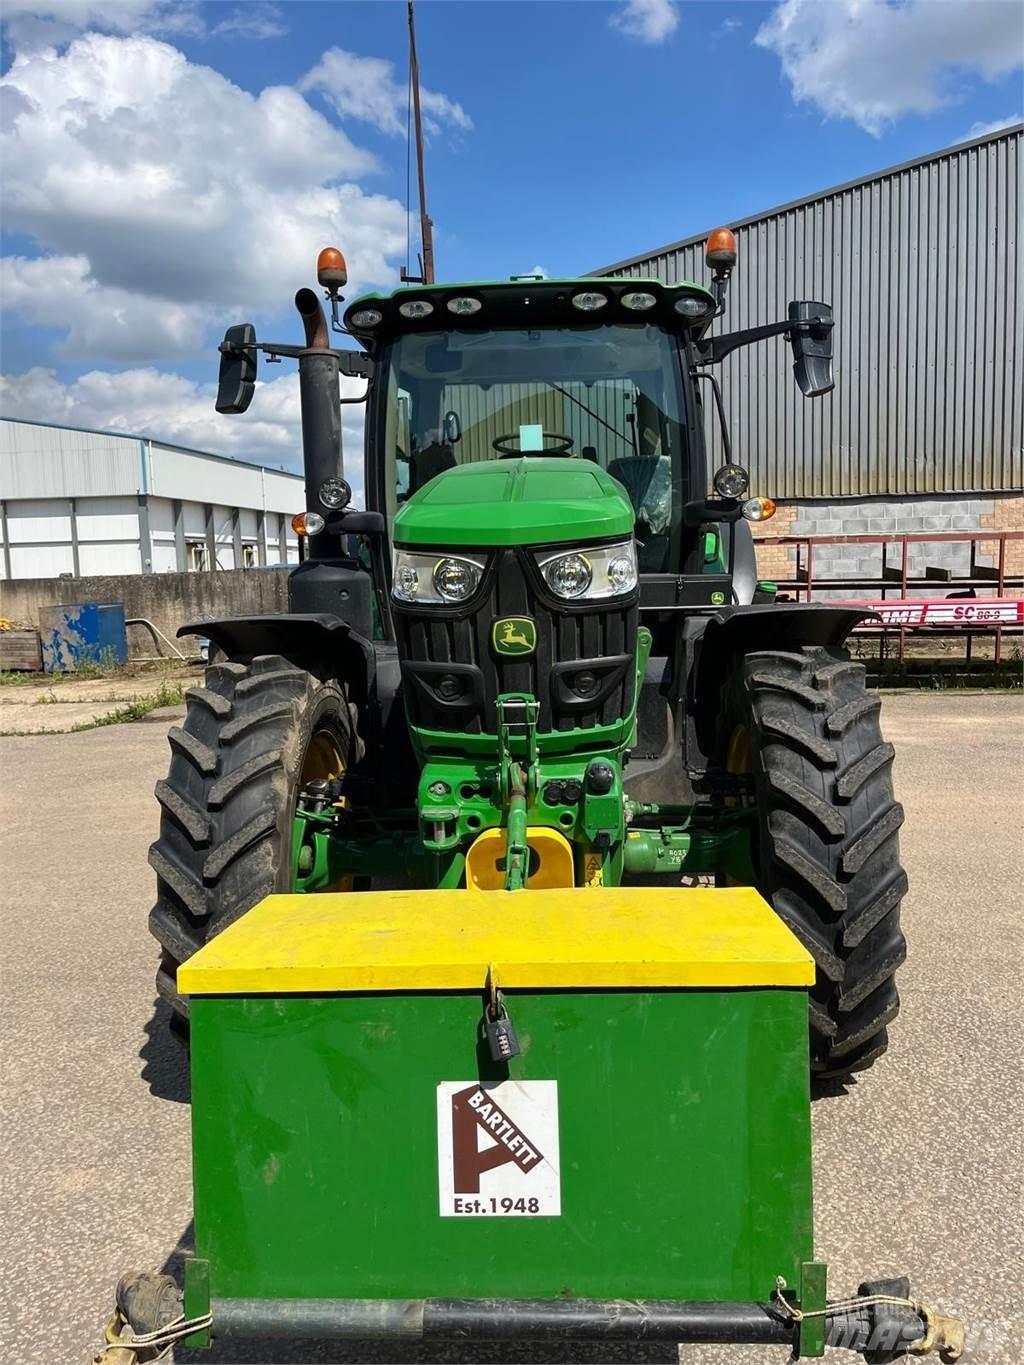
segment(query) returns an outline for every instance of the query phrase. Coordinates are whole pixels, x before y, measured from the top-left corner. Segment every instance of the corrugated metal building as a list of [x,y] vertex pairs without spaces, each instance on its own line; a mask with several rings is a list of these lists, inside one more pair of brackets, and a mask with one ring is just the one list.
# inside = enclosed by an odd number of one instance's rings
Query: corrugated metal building
[[289,518],[304,506],[303,481],[299,476],[142,437],[0,418],[0,577],[10,579],[226,569],[298,561],[298,546]]
[[[730,284],[726,314],[714,325],[725,332],[784,318],[789,299],[813,299],[833,304],[836,388],[824,399],[803,400],[792,378],[790,349],[781,341],[766,341],[736,352],[718,367],[736,459],[750,468],[755,490],[797,504],[788,526],[776,523],[775,532],[811,525],[824,509],[829,531],[940,529],[895,521],[950,520],[986,526],[1018,521],[1024,433],[1024,288],[1020,228],[1024,123],[733,223],[739,259]],[[590,273],[707,282],[703,234]],[[878,508],[877,499],[888,500],[893,513]],[[714,422],[715,454],[721,453]]]

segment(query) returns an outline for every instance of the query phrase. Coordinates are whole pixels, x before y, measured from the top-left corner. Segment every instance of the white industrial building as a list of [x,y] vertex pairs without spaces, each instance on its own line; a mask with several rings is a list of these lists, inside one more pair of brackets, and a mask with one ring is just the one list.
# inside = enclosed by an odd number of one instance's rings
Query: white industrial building
[[224,570],[298,561],[298,544],[290,518],[304,507],[303,481],[299,476],[259,465],[176,446],[149,438],[0,417],[0,577],[8,579]]

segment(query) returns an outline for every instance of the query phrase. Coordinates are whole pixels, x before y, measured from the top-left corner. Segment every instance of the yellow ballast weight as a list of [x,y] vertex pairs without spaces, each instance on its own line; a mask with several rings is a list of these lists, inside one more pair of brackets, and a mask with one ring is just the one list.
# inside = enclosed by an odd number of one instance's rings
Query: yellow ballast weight
[[[572,847],[566,838],[555,829],[541,826],[527,828],[526,837],[530,853],[530,869],[527,880],[527,889],[571,888],[574,884],[574,868]],[[470,889],[485,891],[504,890],[507,829],[491,828],[479,835],[466,853],[466,883]]]
[[221,933],[178,969],[178,988],[187,995],[484,989],[492,965],[506,988],[808,987],[815,979],[811,956],[753,888],[687,889],[580,887],[516,891],[502,895],[468,890],[396,890],[358,893],[270,896]]

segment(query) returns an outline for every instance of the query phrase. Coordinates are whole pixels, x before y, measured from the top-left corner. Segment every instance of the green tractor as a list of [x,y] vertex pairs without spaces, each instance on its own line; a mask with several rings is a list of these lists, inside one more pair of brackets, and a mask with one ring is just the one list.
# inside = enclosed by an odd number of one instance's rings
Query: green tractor
[[[813,1245],[810,1081],[866,1068],[884,1049],[904,947],[891,748],[880,738],[877,704],[842,644],[862,613],[841,607],[782,605],[756,576],[750,523],[773,510],[731,458],[707,484],[702,380],[722,407],[709,367],[738,345],[786,335],[805,395],[831,387],[831,310],[794,302],[784,323],[710,336],[736,252],[730,233],[711,240],[714,287],[607,278],[423,285],[358,299],[340,316],[344,263],[332,249],[318,263],[335,324],[363,349],[335,351],[319,298],[300,290],[306,345],[259,344],[250,326],[230,328],[223,346],[218,409],[241,413],[254,395],[257,351],[299,360],[307,507],[296,519],[308,552],[289,579],[289,613],[195,624],[220,651],[176,730],[152,862],[159,882],[151,923],[163,953],[158,985],[190,1043],[194,1233],[182,1286],[164,1273],[122,1277],[102,1365],[141,1365],[171,1347],[361,1339],[607,1341],[770,1344],[804,1357],[845,1346],[876,1365],[934,1351],[951,1362],[964,1350],[963,1325],[912,1301],[907,1279],[864,1280],[854,1298],[831,1299]],[[365,510],[355,510],[341,469],[339,374],[366,379]]]
[[[305,561],[290,575],[288,615],[197,622],[221,656],[189,698],[185,725],[171,731],[171,771],[157,787],[162,827],[150,855],[159,883],[150,925],[164,952],[157,986],[183,1029],[188,1007],[175,984],[177,966],[269,893],[391,887],[469,889],[698,884],[755,886],[812,954],[818,973],[810,998],[811,1069],[821,1079],[859,1071],[882,1055],[898,1001],[893,975],[906,954],[898,910],[907,885],[897,850],[903,813],[891,790],[892,749],[879,731],[879,704],[843,644],[866,613],[840,606],[783,604],[757,577],[750,524],[775,511],[732,458],[714,366],[736,348],[774,336],[789,339],[798,386],[810,398],[831,390],[832,309],[817,302],[792,302],[787,320],[715,336],[735,255],[733,234],[719,229],[707,243],[713,288],[648,280],[516,278],[503,282],[408,287],[355,300],[338,320],[345,261],[329,248],[317,263],[336,327],[359,343],[359,351],[332,350],[322,305],[310,289],[296,295],[306,334],[304,347],[258,343],[252,326],[231,327],[223,343],[218,411],[243,413],[254,395],[257,352],[299,360],[306,484]],[[365,379],[365,510],[355,511],[341,469],[339,374]],[[728,462],[709,479],[707,424],[717,419]]]

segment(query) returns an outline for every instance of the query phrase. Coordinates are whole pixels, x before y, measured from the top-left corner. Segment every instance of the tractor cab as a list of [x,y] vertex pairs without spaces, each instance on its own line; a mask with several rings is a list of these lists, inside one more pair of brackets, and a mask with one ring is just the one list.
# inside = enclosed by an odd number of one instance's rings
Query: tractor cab
[[622,281],[578,282],[532,280],[439,289],[402,289],[389,298],[360,299],[347,310],[346,324],[373,355],[377,371],[368,437],[368,496],[392,525],[395,512],[438,474],[467,464],[545,458],[596,465],[624,487],[634,510],[641,573],[664,574],[695,567],[696,530],[684,523],[685,502],[704,491],[704,456],[685,350],[688,331],[697,320],[713,316],[716,302],[708,292],[690,284],[667,290],[655,281],[624,289]]

